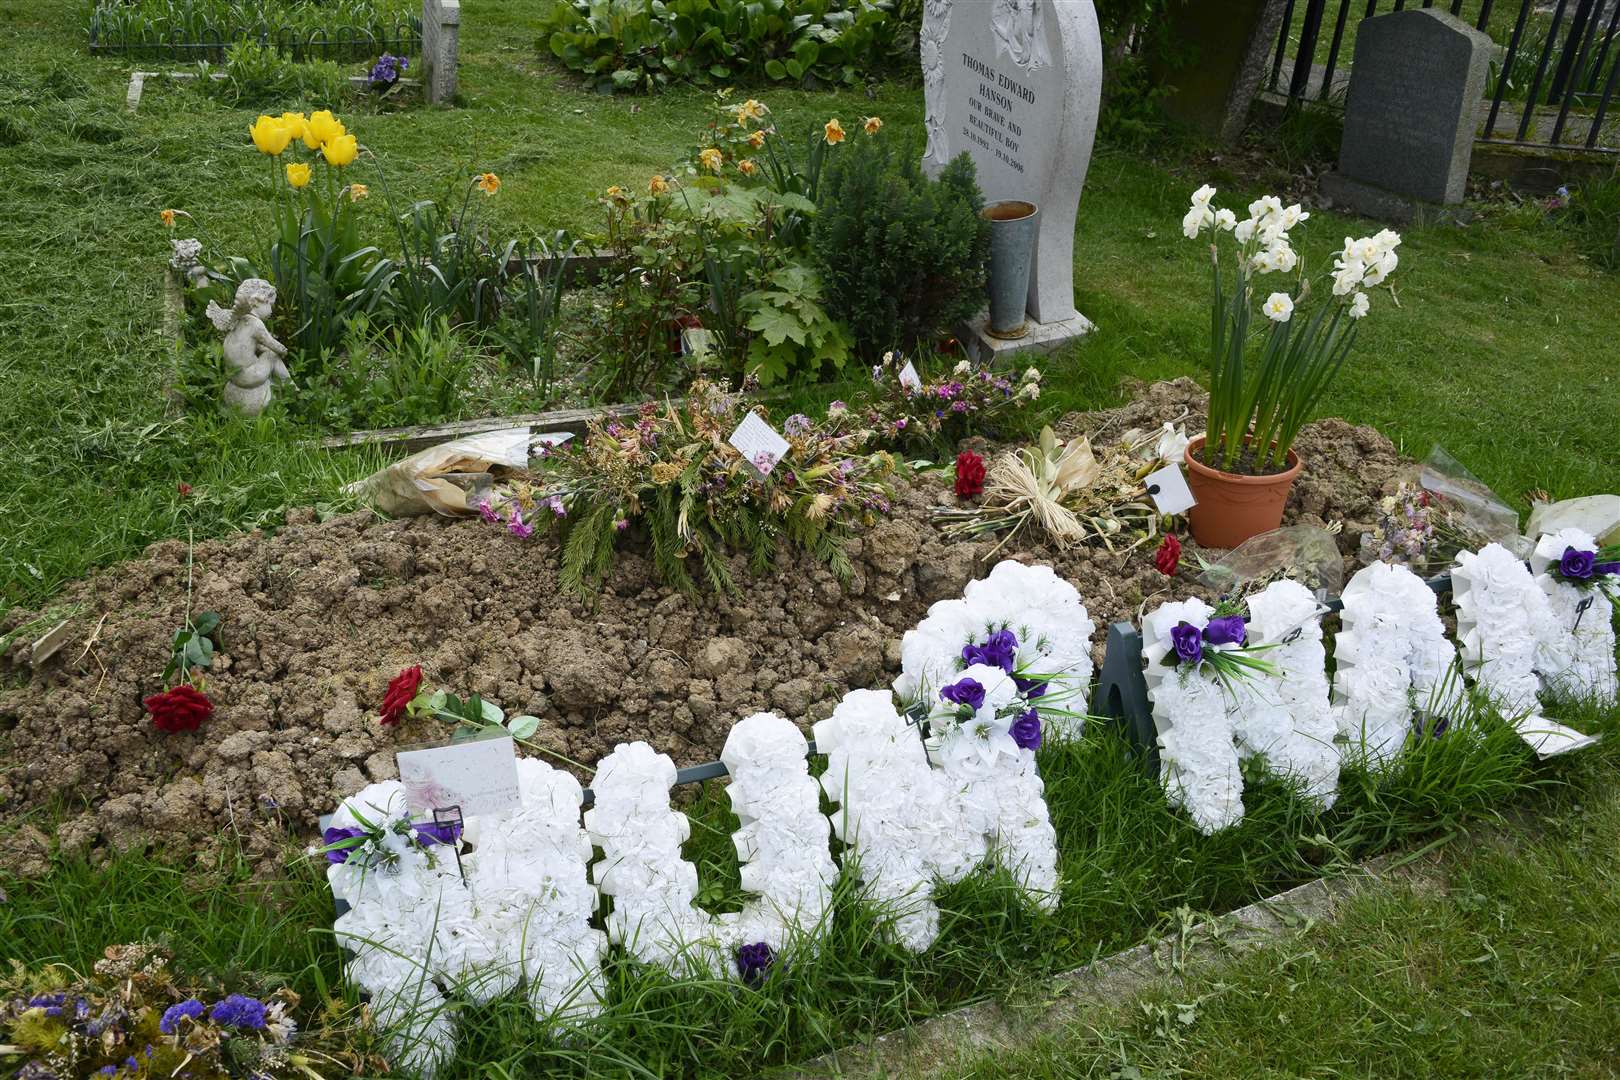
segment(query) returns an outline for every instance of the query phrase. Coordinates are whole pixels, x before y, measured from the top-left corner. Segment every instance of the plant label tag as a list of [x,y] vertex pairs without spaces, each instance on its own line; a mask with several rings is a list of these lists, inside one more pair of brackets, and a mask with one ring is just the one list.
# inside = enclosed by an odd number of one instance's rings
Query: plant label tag
[[923,388],[923,382],[913,364],[909,359],[900,371],[898,376],[901,386],[911,392],[920,392]]
[[756,413],[750,412],[731,435],[728,441],[755,470],[763,478],[769,476],[789,448],[790,443]]
[[410,811],[415,813],[459,807],[463,816],[500,815],[515,811],[521,804],[513,739],[509,735],[491,734],[437,746],[398,751],[396,761]]
[[1146,476],[1145,482],[1148,493],[1160,513],[1164,515],[1182,514],[1197,503],[1186,482],[1179,465],[1171,464]]

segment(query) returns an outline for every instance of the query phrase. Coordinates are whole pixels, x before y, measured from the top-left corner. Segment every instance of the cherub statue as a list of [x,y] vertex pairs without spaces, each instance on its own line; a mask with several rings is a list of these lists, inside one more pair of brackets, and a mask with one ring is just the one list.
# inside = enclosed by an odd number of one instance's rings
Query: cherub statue
[[199,288],[207,284],[209,279],[208,269],[200,262],[201,241],[195,238],[171,240],[172,252],[169,266],[181,274],[192,288]]
[[251,278],[240,282],[230,310],[210,301],[206,310],[209,319],[224,336],[223,351],[229,373],[223,396],[226,406],[250,417],[258,415],[271,400],[271,379],[285,381],[291,378],[283,360],[288,350],[268,332],[264,322],[271,314],[276,295],[276,288],[265,279]]

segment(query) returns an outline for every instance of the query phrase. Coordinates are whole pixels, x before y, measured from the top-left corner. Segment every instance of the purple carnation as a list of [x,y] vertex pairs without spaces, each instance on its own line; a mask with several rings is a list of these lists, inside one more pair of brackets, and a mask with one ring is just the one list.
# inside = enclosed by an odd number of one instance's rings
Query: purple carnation
[[774,953],[770,946],[763,941],[739,946],[736,951],[735,961],[738,972],[744,982],[751,986],[757,986],[762,983],[768,970],[774,962]]
[[168,1008],[160,1019],[159,1028],[160,1032],[167,1035],[177,1035],[182,1018],[188,1018],[194,1021],[199,1019],[205,1010],[201,1001],[193,997]]
[[985,689],[977,680],[970,678],[962,678],[955,683],[942,689],[939,694],[943,700],[960,705],[966,705],[975,711],[982,707],[985,696]]
[[1186,621],[1181,621],[1171,631],[1171,636],[1177,658],[1182,661],[1196,664],[1202,660],[1202,641],[1199,629]]
[[981,645],[970,644],[964,647],[961,656],[968,665],[981,664],[999,668],[1010,674],[1015,666],[1018,643],[1017,636],[1009,630],[1003,629],[993,634]]
[[1592,551],[1583,551],[1570,546],[1565,549],[1559,564],[1560,573],[1563,577],[1581,580],[1587,580],[1593,576],[1596,566],[1596,553]]
[[231,994],[214,1006],[210,1014],[211,1019],[223,1026],[259,1030],[266,1026],[266,1012],[264,1004],[257,999],[238,994]]
[[1022,749],[1034,750],[1040,747],[1042,740],[1042,729],[1038,712],[1034,707],[1022,712],[1010,727],[1009,732],[1014,742]]
[[1228,644],[1241,645],[1246,638],[1246,629],[1244,619],[1237,615],[1211,618],[1203,631],[1203,639],[1214,646]]
[[[332,827],[325,830],[322,837],[323,845],[329,847],[334,844],[350,839],[365,836],[365,831],[357,828]],[[330,864],[341,864],[346,862],[352,852],[352,846],[340,849],[325,851],[326,859]]]

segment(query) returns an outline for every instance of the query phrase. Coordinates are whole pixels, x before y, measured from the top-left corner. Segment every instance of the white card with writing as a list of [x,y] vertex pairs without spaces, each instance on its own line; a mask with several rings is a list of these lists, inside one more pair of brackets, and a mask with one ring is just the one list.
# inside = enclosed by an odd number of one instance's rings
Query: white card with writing
[[1145,483],[1149,494],[1160,513],[1166,515],[1181,514],[1195,505],[1196,501],[1186,482],[1179,465],[1171,464],[1146,476]]
[[512,737],[493,734],[437,746],[399,751],[395,756],[410,811],[427,813],[459,806],[463,817],[504,814],[517,810],[521,803],[515,759],[515,746]]
[[913,392],[921,391],[923,387],[923,382],[913,364],[909,359],[899,373],[899,381],[903,388]]
[[789,448],[790,443],[756,413],[750,412],[739,425],[729,438],[729,442],[762,477],[768,476]]

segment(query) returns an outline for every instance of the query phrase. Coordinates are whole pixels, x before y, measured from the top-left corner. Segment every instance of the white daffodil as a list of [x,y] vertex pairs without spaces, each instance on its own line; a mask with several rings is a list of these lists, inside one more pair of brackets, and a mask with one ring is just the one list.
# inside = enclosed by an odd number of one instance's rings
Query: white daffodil
[[1268,254],[1273,269],[1282,273],[1291,273],[1299,262],[1296,252],[1285,242],[1279,242],[1273,246]]
[[1304,211],[1300,204],[1296,203],[1287,207],[1280,212],[1278,220],[1282,223],[1283,228],[1290,230],[1310,217],[1309,212]]
[[1263,306],[1263,311],[1268,318],[1277,323],[1285,323],[1289,321],[1294,309],[1294,303],[1292,299],[1287,293],[1275,292],[1268,298]]
[[1205,184],[1193,193],[1191,201],[1192,206],[1199,209],[1207,209],[1217,190],[1212,186]]
[[1374,287],[1382,283],[1394,270],[1398,264],[1398,257],[1392,249],[1384,252],[1374,263],[1370,264],[1363,281],[1364,286]]
[[1360,319],[1368,313],[1370,304],[1367,294],[1358,291],[1352,299],[1348,308],[1348,315],[1353,319]]
[[1223,208],[1216,211],[1216,227],[1223,231],[1232,231],[1238,222],[1233,211],[1229,209]]
[[1269,221],[1282,214],[1283,207],[1279,198],[1275,196],[1269,195],[1250,203],[1249,208],[1250,218],[1258,222]]
[[1182,224],[1183,233],[1189,239],[1196,239],[1204,228],[1214,223],[1215,215],[1208,209],[1194,205],[1184,217]]
[[1380,245],[1381,250],[1387,252],[1392,251],[1402,243],[1402,238],[1400,234],[1387,228],[1381,231],[1372,238]]
[[1234,237],[1239,243],[1247,244],[1253,236],[1257,224],[1254,218],[1235,223],[1234,230]]
[[1333,294],[1340,297],[1349,295],[1361,286],[1367,268],[1358,260],[1341,260],[1335,263]]

